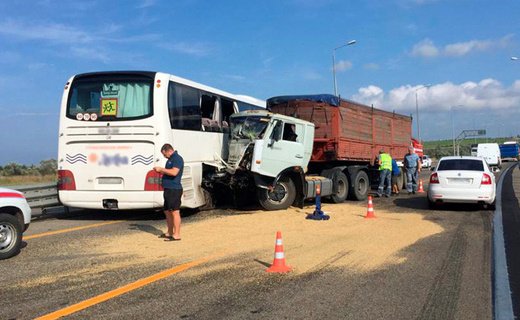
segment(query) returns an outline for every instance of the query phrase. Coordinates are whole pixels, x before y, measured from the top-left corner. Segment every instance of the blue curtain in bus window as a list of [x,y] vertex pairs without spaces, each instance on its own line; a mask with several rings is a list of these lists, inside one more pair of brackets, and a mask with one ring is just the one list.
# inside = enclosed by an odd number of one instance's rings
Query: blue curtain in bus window
[[127,117],[136,117],[145,115],[149,114],[150,102],[150,89],[149,84],[131,83],[133,84],[127,83],[129,84],[119,84],[119,95],[118,93],[119,105],[117,115],[118,118]]

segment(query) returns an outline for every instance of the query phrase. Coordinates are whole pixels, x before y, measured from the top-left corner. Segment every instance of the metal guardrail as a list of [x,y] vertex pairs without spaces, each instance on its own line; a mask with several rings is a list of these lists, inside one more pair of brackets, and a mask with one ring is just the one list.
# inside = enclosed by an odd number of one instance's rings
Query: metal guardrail
[[48,184],[27,185],[21,186],[14,186],[10,187],[10,188],[23,192],[31,208],[44,208],[56,206],[60,205],[58,198],[58,194],[57,187],[56,183],[50,183]]

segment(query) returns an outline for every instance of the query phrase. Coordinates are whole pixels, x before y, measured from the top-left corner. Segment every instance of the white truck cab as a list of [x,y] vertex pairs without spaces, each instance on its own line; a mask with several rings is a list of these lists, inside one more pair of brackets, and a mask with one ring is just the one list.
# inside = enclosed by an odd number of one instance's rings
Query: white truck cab
[[22,234],[26,231],[29,226],[31,218],[31,209],[27,202],[25,197],[22,192],[5,188],[0,188],[0,260],[9,258],[16,255],[20,252],[22,241]]

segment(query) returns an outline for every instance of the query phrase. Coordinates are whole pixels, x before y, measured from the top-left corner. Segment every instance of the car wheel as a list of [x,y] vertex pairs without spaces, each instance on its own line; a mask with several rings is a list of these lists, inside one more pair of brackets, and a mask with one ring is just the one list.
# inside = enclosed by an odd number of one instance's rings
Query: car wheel
[[23,228],[18,220],[14,215],[2,213],[0,216],[0,260],[9,258],[16,255],[20,252],[22,236]]
[[428,207],[430,209],[436,209],[437,206],[436,202],[432,201],[427,197]]

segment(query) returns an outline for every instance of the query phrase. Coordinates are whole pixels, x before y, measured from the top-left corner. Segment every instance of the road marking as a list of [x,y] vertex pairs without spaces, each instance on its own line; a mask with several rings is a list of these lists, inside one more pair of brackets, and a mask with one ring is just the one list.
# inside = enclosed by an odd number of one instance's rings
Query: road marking
[[102,226],[119,223],[124,222],[123,220],[116,220],[118,221],[113,221],[94,224],[87,225],[83,226],[59,230],[36,234],[27,236],[23,236],[23,240],[28,240],[47,236],[65,233],[81,230],[86,229]]
[[40,320],[57,319],[74,313],[111,299],[142,287],[157,281],[189,269],[214,259],[217,255],[212,256],[189,262],[155,274],[146,278],[141,279],[124,286],[99,295],[70,306],[40,317],[36,318],[36,320]]

